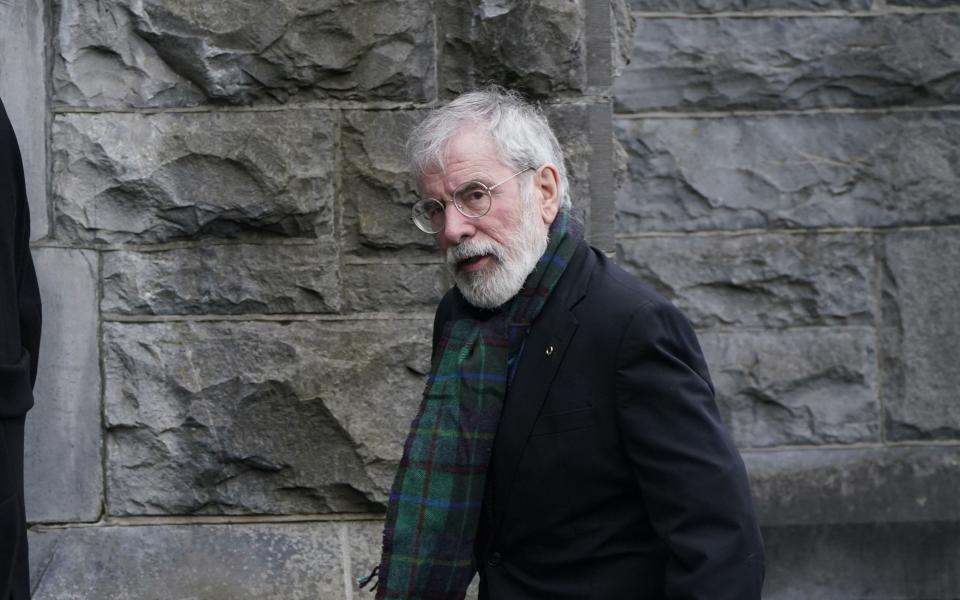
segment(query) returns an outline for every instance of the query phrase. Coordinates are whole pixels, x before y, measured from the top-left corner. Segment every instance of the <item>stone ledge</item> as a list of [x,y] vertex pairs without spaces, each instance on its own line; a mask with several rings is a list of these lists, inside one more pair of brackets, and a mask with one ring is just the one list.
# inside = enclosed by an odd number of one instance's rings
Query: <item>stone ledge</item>
[[960,522],[960,505],[956,498],[956,490],[960,488],[960,446],[940,446],[891,447],[743,452],[760,520],[764,526],[790,526],[794,525],[837,526],[841,524]]
[[960,580],[955,575],[960,559],[960,525],[957,521],[935,522],[833,524],[822,526],[763,527],[767,566],[763,598],[767,600],[893,600],[898,599],[953,600],[960,597]]
[[288,600],[345,599],[344,541],[340,531],[348,526],[341,523],[171,526],[99,527],[32,530],[29,537],[34,595],[35,600],[77,599],[150,600],[158,598],[202,598],[212,600],[234,600],[276,598]]

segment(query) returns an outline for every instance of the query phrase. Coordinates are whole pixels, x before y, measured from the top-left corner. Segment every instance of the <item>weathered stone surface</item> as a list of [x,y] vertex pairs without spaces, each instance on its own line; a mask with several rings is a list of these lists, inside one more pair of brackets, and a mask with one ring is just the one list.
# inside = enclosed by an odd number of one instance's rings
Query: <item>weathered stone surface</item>
[[104,328],[105,411],[107,422],[108,509],[111,514],[266,513],[368,512],[382,510],[410,421],[418,405],[429,360],[430,318],[400,318],[348,321],[108,323]]
[[592,106],[572,104],[543,105],[544,112],[561,146],[564,157],[574,214],[585,224],[588,240],[590,235],[591,214],[594,192],[591,168],[601,169],[607,167],[613,156],[601,156],[591,142],[589,126]]
[[[411,207],[419,197],[405,150],[405,144],[411,130],[427,114],[422,111],[354,111],[345,113],[341,137],[343,161],[341,191],[344,200],[342,232],[345,254],[364,257],[386,257],[407,256],[421,259],[436,257],[433,237],[423,233],[412,224],[410,214]],[[571,195],[578,216],[588,220],[590,201],[590,169],[593,161],[603,161],[602,157],[594,156],[585,125],[588,107],[583,105],[561,104],[544,106],[544,112],[554,129],[565,155]]]
[[928,113],[791,115],[710,119],[655,119],[617,122],[616,132],[629,157],[628,180],[617,196],[618,232],[794,227],[869,226],[959,223],[960,203],[956,201],[956,190],[960,184],[960,138],[954,133],[960,126],[960,115],[947,112]]
[[949,8],[958,6],[958,0],[886,0],[888,6],[919,8]]
[[357,111],[344,113],[341,137],[343,162],[341,181],[341,194],[343,198],[343,247],[349,253],[369,254],[381,251],[391,253],[404,248],[419,250],[424,254],[433,249],[433,238],[419,231],[411,221],[411,208],[418,198],[414,180],[405,151],[405,144],[411,130],[426,114],[421,111]]
[[[344,562],[352,565],[354,580],[359,576],[365,576],[379,563],[382,541],[383,521],[353,521],[345,524],[348,528],[347,538],[350,546],[349,554],[350,560]],[[465,600],[477,600],[479,588],[479,578],[475,577],[465,596]]]
[[[618,77],[629,63],[632,54],[633,36],[636,26],[636,18],[632,15],[630,3],[626,0],[611,0],[611,16],[612,22],[610,30],[611,44],[613,50],[611,74],[612,78]],[[592,8],[588,4],[588,9]]]
[[118,107],[191,106],[206,102],[237,103],[305,101],[328,98],[370,100],[430,100],[435,94],[433,18],[428,4],[411,0],[376,0],[360,3],[337,0],[286,0],[264,4],[233,0],[201,5],[188,1],[60,0],[55,10],[56,24],[53,82],[56,101],[72,106]]
[[164,598],[231,600],[278,598],[293,600],[344,600],[348,598],[342,564],[343,548],[338,531],[343,524],[314,522],[281,524],[183,525],[120,526],[34,530],[30,535],[31,561],[37,583],[33,597],[37,600],[84,600],[88,599],[149,600]]
[[910,104],[956,102],[960,97],[960,14],[924,14],[869,17],[780,18],[640,19],[634,34],[634,52],[632,62],[615,84],[616,107],[621,113],[658,110],[797,109],[816,107],[871,107]]
[[956,491],[960,485],[960,446],[920,446],[908,447],[758,451],[743,453],[761,523],[765,525],[813,525],[920,521],[925,522],[960,522],[960,504],[956,500]]
[[626,238],[619,241],[619,256],[622,265],[680,307],[696,327],[783,327],[805,325],[858,325],[874,323],[878,316],[874,289],[877,273],[873,252],[873,237],[867,234],[747,234],[743,235],[677,236]]
[[395,310],[433,312],[444,294],[452,285],[452,281],[444,264],[437,262],[416,264],[398,263],[358,263],[344,265],[343,292],[345,311],[386,311]]
[[872,328],[804,328],[764,331],[704,332],[700,339],[716,390],[721,413],[739,447],[760,447],[790,444],[849,443],[879,441],[881,417],[877,386],[875,337]]
[[957,576],[957,566],[960,562],[960,525],[954,523],[871,523],[814,527],[777,527],[763,529],[767,566],[763,598],[767,600],[893,600],[897,599],[950,600],[960,597],[960,580]]
[[338,311],[341,307],[338,253],[333,243],[308,244],[279,244],[261,245],[238,244],[212,245],[150,252],[112,251],[103,253],[103,297],[100,307],[104,312],[122,314],[166,314],[321,313]]
[[535,97],[544,97],[561,92],[584,90],[586,85],[586,52],[584,29],[586,8],[584,0],[537,0],[533,2],[508,2],[484,0],[440,0],[436,6],[441,47],[439,66],[441,92],[451,97],[488,83],[495,83],[518,90]]
[[816,11],[832,10],[861,11],[870,10],[873,5],[871,0],[631,0],[631,6],[633,10],[645,12],[675,12],[692,13],[747,12],[763,10],[793,10]]
[[48,233],[46,181],[46,103],[38,100],[45,97],[46,68],[44,59],[45,37],[45,3],[41,0],[22,0],[15,2],[0,2],[0,96],[17,137],[23,162],[26,190],[31,212],[31,240],[44,238]]
[[25,496],[28,519],[33,522],[62,522],[95,521],[100,517],[103,492],[101,449],[102,444],[98,338],[97,289],[98,262],[96,252],[56,248],[38,248],[33,251],[43,305],[43,326],[34,407],[27,415],[25,439]]
[[53,129],[54,165],[54,188],[58,237],[81,240],[150,243],[197,237],[306,237],[333,232],[334,120],[328,111],[306,110],[293,112],[235,112],[217,113],[65,115],[56,118]]
[[883,397],[886,414],[888,438],[901,440],[939,438],[960,439],[960,377],[958,353],[960,349],[960,313],[957,304],[960,293],[960,228],[947,227],[924,231],[903,231],[886,235],[884,245],[883,327],[882,332]]

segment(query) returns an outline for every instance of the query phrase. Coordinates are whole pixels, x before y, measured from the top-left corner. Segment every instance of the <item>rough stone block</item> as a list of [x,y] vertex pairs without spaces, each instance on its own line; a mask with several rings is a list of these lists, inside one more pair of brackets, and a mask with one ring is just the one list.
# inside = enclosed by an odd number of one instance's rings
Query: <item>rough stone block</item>
[[799,525],[823,525],[847,523],[923,522],[960,522],[960,504],[956,500],[956,491],[960,485],[960,446],[921,446],[917,447],[891,447],[765,451],[743,452],[761,524],[772,526]]
[[761,447],[791,444],[849,443],[879,441],[881,416],[877,387],[875,337],[872,328],[803,328],[763,331],[704,332],[700,339],[716,390],[721,413],[739,447]]
[[366,512],[382,510],[410,422],[417,408],[429,366],[431,318],[397,317],[387,319],[236,322],[107,323],[104,328],[107,498],[111,515]]
[[960,372],[957,368],[960,333],[960,310],[956,307],[960,293],[960,228],[947,227],[923,231],[902,231],[885,236],[883,263],[885,276],[883,290],[882,364],[884,368],[883,394],[888,439],[960,439]]
[[616,134],[628,153],[628,179],[617,195],[618,233],[784,227],[883,226],[960,223],[960,202],[956,202],[956,190],[960,185],[960,138],[953,133],[960,127],[960,115],[948,112],[923,113],[790,115],[708,119],[653,119],[617,122]]
[[232,0],[201,5],[191,1],[59,0],[55,9],[53,89],[56,101],[73,107],[118,107],[190,106],[208,102],[238,104],[287,102],[326,99],[427,101],[436,94],[433,16],[429,4],[410,0],[376,0],[360,3],[337,0],[286,0],[264,4]]
[[870,10],[873,5],[872,0],[631,0],[631,8],[636,11],[649,12],[715,13],[724,12],[748,12],[766,10],[789,10],[822,11],[827,10],[860,11]]
[[767,566],[763,598],[767,600],[897,600],[902,599],[951,600],[960,597],[960,578],[956,577],[960,556],[960,526],[955,522],[941,523],[871,523],[814,527],[787,527],[767,528],[763,529]]
[[622,265],[676,304],[698,328],[719,327],[782,327],[816,325],[872,325],[878,317],[874,288],[877,275],[872,236],[859,234],[747,234],[743,235],[674,236],[626,238],[619,241],[619,256]]
[[590,240],[591,212],[595,193],[593,170],[607,168],[613,157],[602,155],[591,141],[590,121],[591,111],[595,106],[572,104],[543,105],[544,113],[558,139],[564,156],[574,214],[585,224],[585,234]]
[[114,251],[103,253],[103,298],[100,309],[108,313],[173,315],[177,314],[318,313],[337,312],[340,308],[339,257],[333,243],[324,244],[212,245],[150,252]]
[[411,207],[419,198],[406,154],[405,144],[411,130],[425,115],[422,111],[353,111],[344,113],[341,140],[343,161],[340,192],[343,199],[343,246],[347,253],[373,254],[380,253],[394,254],[398,249],[410,249],[423,255],[433,250],[433,239],[416,228],[411,221]]
[[53,248],[38,248],[33,251],[43,305],[43,325],[34,408],[27,414],[25,440],[25,498],[28,519],[32,522],[60,522],[95,521],[100,517],[103,493],[101,416],[97,297],[98,260],[95,252],[81,250]]
[[153,114],[73,114],[57,117],[53,129],[54,165],[54,191],[58,237],[88,241],[151,243],[197,237],[308,237],[332,233],[335,124],[329,111],[306,110],[302,111]]
[[344,600],[348,597],[342,564],[343,546],[338,532],[342,524],[314,522],[279,524],[179,525],[120,526],[34,530],[30,537],[32,570],[36,581],[33,597],[37,600],[91,599],[134,600],[152,600],[159,598],[230,600],[281,598],[288,600]]
[[368,311],[421,311],[429,313],[434,312],[442,296],[453,285],[446,266],[440,262],[414,264],[402,263],[364,263],[348,264],[344,266],[343,296],[345,309],[349,311],[361,312]]
[[545,97],[568,91],[583,91],[586,86],[587,53],[584,33],[586,8],[584,0],[538,0],[531,2],[491,2],[483,0],[441,0],[436,6],[441,47],[439,65],[441,93],[453,96],[488,83],[495,83],[519,90],[534,97]]
[[675,19],[640,19],[634,33],[634,50],[631,63],[615,83],[616,108],[620,113],[665,110],[801,109],[816,107],[873,107],[909,104],[956,102],[960,97],[960,13],[904,15],[898,14],[864,17],[811,17]]
[[45,64],[45,3],[41,0],[21,0],[16,2],[0,2],[0,23],[2,27],[0,38],[0,96],[17,137],[23,162],[26,190],[31,212],[31,240],[47,237],[48,227],[46,182],[46,124],[47,112],[46,103],[38,100],[46,97],[45,81],[47,70]]

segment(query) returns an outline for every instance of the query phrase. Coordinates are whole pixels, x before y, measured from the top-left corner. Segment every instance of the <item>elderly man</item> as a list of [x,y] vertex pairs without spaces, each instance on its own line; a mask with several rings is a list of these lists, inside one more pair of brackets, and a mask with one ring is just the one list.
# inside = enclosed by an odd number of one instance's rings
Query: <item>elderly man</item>
[[23,492],[23,454],[25,414],[33,404],[32,386],[36,378],[41,322],[39,291],[29,248],[30,225],[21,158],[14,133],[3,105],[0,100],[0,600],[24,600],[29,597],[27,538]]
[[378,584],[377,598],[460,599],[479,569],[481,598],[496,600],[625,599],[750,600],[759,598],[763,577],[763,552],[743,464],[719,417],[706,365],[689,323],[673,306],[586,244],[573,216],[561,149],[544,116],[513,94],[494,89],[466,94],[429,115],[413,133],[409,145],[422,199],[413,206],[413,223],[436,240],[457,285],[441,301],[434,323],[432,367],[420,409],[413,423],[390,498]]

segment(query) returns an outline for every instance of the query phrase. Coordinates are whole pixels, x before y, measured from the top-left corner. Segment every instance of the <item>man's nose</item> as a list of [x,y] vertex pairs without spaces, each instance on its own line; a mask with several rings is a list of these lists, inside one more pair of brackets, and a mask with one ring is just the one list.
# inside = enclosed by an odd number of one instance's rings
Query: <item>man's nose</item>
[[444,227],[440,234],[445,240],[447,245],[455,245],[473,236],[475,232],[475,220],[465,216],[451,203],[446,206],[444,213]]

